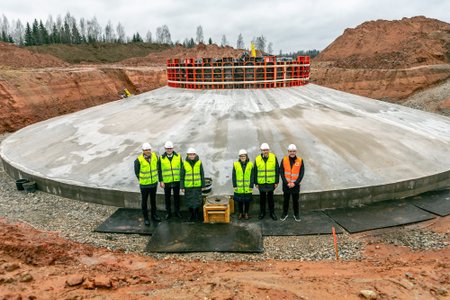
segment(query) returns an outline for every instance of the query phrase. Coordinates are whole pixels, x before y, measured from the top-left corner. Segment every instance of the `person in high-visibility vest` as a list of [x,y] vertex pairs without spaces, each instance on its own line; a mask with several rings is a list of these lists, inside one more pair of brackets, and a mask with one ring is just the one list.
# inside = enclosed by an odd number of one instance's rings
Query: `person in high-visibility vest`
[[285,221],[288,216],[289,201],[292,196],[293,204],[294,218],[296,222],[300,222],[299,207],[300,185],[304,175],[305,170],[303,158],[297,156],[297,146],[291,143],[288,147],[288,155],[284,157],[280,165],[280,175],[282,179],[283,183],[283,194],[284,198],[283,205],[283,213],[281,217],[281,221]]
[[189,221],[201,221],[201,213],[199,209],[202,205],[202,188],[205,187],[205,182],[204,171],[202,162],[196,152],[194,148],[189,148],[187,152],[187,156],[185,160],[182,165],[180,177],[180,185],[181,189],[185,196],[185,203],[189,210],[191,215],[190,216]]
[[279,174],[278,161],[276,155],[270,152],[270,146],[266,143],[262,143],[260,148],[262,153],[256,157],[254,165],[254,169],[255,187],[259,189],[260,197],[260,213],[258,217],[260,220],[264,218],[266,214],[266,202],[268,202],[269,208],[270,216],[273,220],[277,220],[277,217],[275,213],[274,202],[274,191],[277,187],[279,183]]
[[165,150],[165,153],[161,155],[158,161],[158,171],[159,177],[160,187],[164,189],[165,201],[166,215],[166,219],[170,219],[172,217],[171,202],[171,194],[173,190],[174,206],[174,214],[177,218],[181,218],[180,209],[180,176],[182,161],[181,155],[180,155],[174,151],[174,147],[172,141],[167,141],[164,146]]
[[143,213],[144,219],[144,223],[147,227],[150,225],[148,213],[148,207],[147,205],[149,195],[150,197],[150,203],[151,217],[152,221],[160,222],[160,220],[156,212],[156,195],[158,179],[158,173],[157,164],[158,158],[156,154],[152,150],[152,146],[148,143],[144,143],[142,146],[143,153],[138,156],[134,163],[134,168],[135,174],[138,179],[142,198],[141,202],[141,206]]
[[238,219],[240,220],[243,218],[247,220],[249,219],[249,206],[252,199],[252,193],[254,184],[253,163],[249,159],[247,151],[245,149],[241,149],[238,153],[239,157],[238,161],[235,161],[233,165],[232,178],[232,182],[234,190],[234,195],[233,199],[238,203],[238,212],[239,210]]

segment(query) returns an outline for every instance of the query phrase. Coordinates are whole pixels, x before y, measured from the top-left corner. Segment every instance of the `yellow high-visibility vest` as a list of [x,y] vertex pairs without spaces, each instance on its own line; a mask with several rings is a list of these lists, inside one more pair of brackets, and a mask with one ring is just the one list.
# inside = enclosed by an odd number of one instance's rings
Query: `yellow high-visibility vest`
[[273,153],[269,153],[267,161],[263,161],[262,155],[257,156],[255,160],[256,165],[258,170],[256,171],[258,172],[257,177],[257,184],[274,184],[276,180],[276,168],[277,168],[275,155]]
[[161,169],[163,181],[165,183],[169,183],[181,181],[180,180],[181,157],[181,156],[177,154],[174,154],[171,161],[167,156],[161,156]]
[[157,156],[153,151],[151,154],[150,164],[144,157],[142,153],[138,158],[140,165],[139,181],[140,185],[149,185],[158,182]]
[[191,165],[188,161],[184,161],[185,176],[184,177],[184,188],[201,187],[202,185],[201,176],[200,172],[201,160],[198,160],[194,165],[193,169]]
[[253,167],[253,163],[249,162],[246,164],[245,173],[240,162],[236,161],[235,163],[234,161],[234,166],[236,174],[236,181],[237,187],[233,190],[237,193],[242,194],[251,194],[252,192],[252,188],[250,188],[251,171]]

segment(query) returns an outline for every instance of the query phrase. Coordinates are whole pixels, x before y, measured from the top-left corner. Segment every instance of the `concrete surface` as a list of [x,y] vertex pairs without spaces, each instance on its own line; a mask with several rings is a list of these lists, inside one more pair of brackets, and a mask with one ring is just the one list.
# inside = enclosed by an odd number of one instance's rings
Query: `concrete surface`
[[[138,198],[138,183],[133,171],[133,162],[139,153],[142,142],[149,142],[160,155],[164,152],[163,145],[166,140],[174,141],[176,152],[181,152],[184,158],[187,147],[195,147],[203,163],[206,175],[213,178],[213,195],[232,194],[231,171],[239,149],[248,149],[252,161],[258,153],[261,142],[267,142],[280,161],[290,143],[296,144],[305,161],[306,173],[302,186],[302,205],[307,208],[340,207],[409,196],[437,188],[450,186],[450,118],[437,115],[309,84],[301,87],[272,89],[226,90],[187,90],[166,87],[128,98],[34,124],[16,132],[4,140],[0,147],[0,153],[7,172],[15,178],[27,176],[37,180],[39,189],[77,199],[136,208],[135,202]],[[279,187],[275,194],[282,193]]]

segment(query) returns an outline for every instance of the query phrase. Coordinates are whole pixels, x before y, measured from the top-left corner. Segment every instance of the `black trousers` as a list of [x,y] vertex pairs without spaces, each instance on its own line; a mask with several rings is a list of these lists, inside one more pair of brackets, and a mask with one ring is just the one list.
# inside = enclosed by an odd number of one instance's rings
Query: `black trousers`
[[144,187],[142,186],[140,187],[142,199],[141,204],[142,212],[143,210],[144,219],[147,220],[149,219],[148,214],[148,207],[147,205],[149,195],[150,197],[150,204],[151,216],[156,215],[156,194],[157,188],[156,186],[152,188],[148,187]]
[[293,208],[294,214],[295,216],[299,216],[299,199],[300,193],[295,192],[293,193],[288,192],[284,192],[283,197],[284,198],[283,205],[283,215],[287,215],[289,207],[289,202],[292,194]]
[[240,201],[236,203],[238,203],[238,210],[240,214],[248,214],[249,210],[250,202],[244,202]]
[[180,211],[180,183],[178,182],[176,183],[171,183],[165,184],[164,190],[165,200],[165,206],[167,213],[171,213],[171,194],[173,190],[174,206],[174,211],[179,213]]
[[270,213],[273,213],[274,211],[274,191],[264,192],[260,191],[260,213],[266,214],[266,198],[268,203]]

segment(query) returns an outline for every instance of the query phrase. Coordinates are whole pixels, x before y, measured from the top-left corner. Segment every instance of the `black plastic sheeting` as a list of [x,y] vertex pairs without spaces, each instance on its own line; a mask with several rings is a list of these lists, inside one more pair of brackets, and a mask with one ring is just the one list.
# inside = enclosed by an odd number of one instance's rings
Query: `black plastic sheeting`
[[95,230],[96,232],[113,233],[136,234],[151,235],[152,233],[159,224],[156,222],[151,222],[151,226],[145,226],[144,221],[143,214],[141,209],[119,208],[107,219],[99,226]]
[[342,233],[342,229],[331,219],[321,211],[313,211],[311,212],[301,213],[300,216],[301,221],[299,222],[295,221],[291,213],[285,221],[278,220],[276,221],[272,220],[268,214],[264,219],[260,221],[262,226],[262,232],[263,236],[296,236],[307,235],[332,234],[332,227],[335,227],[336,233]]
[[245,224],[239,223],[217,224],[189,223],[162,222],[155,230],[146,248],[147,252],[179,253],[184,252],[244,252],[248,253],[263,252],[263,244],[261,230],[261,225],[249,223]]
[[417,207],[402,200],[390,200],[356,208],[346,208],[329,210],[325,210],[325,213],[334,220],[347,231],[351,233],[396,226],[423,221],[435,218],[435,215],[429,213]]
[[442,217],[446,216],[450,214],[450,188],[445,190],[435,191],[425,193],[415,197],[412,197],[410,202],[416,206],[422,209]]

